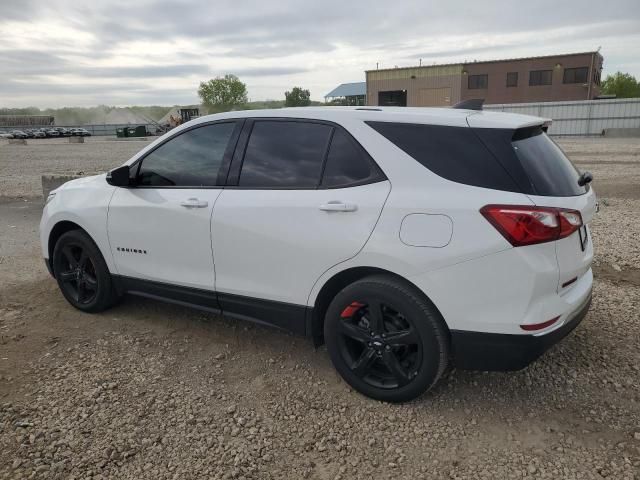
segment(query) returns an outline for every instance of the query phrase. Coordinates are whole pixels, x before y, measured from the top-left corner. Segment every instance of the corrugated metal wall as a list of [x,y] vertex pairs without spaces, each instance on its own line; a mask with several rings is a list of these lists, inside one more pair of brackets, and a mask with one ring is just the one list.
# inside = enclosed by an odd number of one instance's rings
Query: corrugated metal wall
[[[367,94],[367,104],[371,106],[378,105],[378,94],[382,91],[407,90],[407,106],[452,106],[460,100],[462,69],[462,64],[459,65],[450,65],[430,66],[410,68],[402,68],[386,70],[374,70],[366,72]],[[440,95],[436,99],[433,95]]]
[[485,105],[483,109],[488,110],[500,111],[538,116],[552,119],[553,122],[549,130],[549,135],[601,135],[604,129],[611,128],[640,128],[640,98],[633,99],[619,99],[561,102],[551,102]]

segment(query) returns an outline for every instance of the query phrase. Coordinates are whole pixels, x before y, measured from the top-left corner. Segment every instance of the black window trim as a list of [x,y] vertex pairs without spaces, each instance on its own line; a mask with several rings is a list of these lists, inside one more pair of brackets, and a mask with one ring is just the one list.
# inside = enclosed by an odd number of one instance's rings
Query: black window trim
[[[519,79],[519,72],[515,71],[516,72],[507,72],[506,75],[506,88],[516,88],[518,87]],[[511,75],[515,75],[515,84],[511,85],[509,83],[509,76]]]
[[137,179],[141,165],[145,158],[162,146],[176,138],[186,133],[195,129],[218,124],[229,123],[235,123],[236,125],[229,140],[217,178],[216,185],[206,186],[161,186],[132,184],[127,188],[144,189],[221,189],[225,187],[226,180],[228,173],[232,155],[235,150],[245,122],[245,118],[228,118],[200,123],[186,128],[178,133],[170,136],[159,143],[129,166],[130,170],[135,168],[135,173],[134,178]]
[[[332,121],[308,118],[290,117],[247,117],[233,156],[226,183],[224,189],[249,190],[330,190],[341,189],[376,183],[388,180],[383,171],[363,146],[342,126]],[[321,171],[317,185],[311,187],[289,186],[267,186],[263,187],[251,186],[243,186],[238,184],[251,132],[255,123],[261,121],[269,121],[292,122],[320,124],[332,127],[325,149]],[[376,178],[335,186],[321,186],[334,133],[338,128],[343,132],[369,160],[379,173]]]
[[[469,76],[468,74],[467,85],[467,89],[470,90],[484,90],[488,89],[488,74],[470,74]],[[471,86],[471,79],[474,78],[481,78],[479,77],[485,78],[486,82],[485,86],[477,87],[479,86]]]
[[[581,66],[579,67],[570,67],[564,68],[563,73],[563,78],[562,83],[570,85],[577,85],[589,83],[589,66]],[[585,81],[581,82],[575,81],[576,73],[579,69],[585,72]],[[567,74],[570,70],[573,73],[574,81],[567,81]]]
[[[543,69],[541,70],[530,70],[529,73],[529,81],[528,86],[532,87],[539,86],[548,86],[553,85],[553,70],[551,69]],[[532,74],[534,73],[538,73],[542,74],[544,72],[549,72],[550,74],[550,79],[549,83],[532,83]]]

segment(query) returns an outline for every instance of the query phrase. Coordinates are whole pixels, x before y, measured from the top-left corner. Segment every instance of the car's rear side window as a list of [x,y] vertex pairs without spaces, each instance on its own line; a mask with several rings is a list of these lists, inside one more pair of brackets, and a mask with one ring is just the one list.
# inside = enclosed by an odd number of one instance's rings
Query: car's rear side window
[[515,192],[520,190],[512,178],[489,150],[485,146],[471,128],[434,125],[387,122],[367,122],[367,124],[432,172],[448,180],[474,186]]
[[327,188],[335,188],[372,183],[383,180],[384,176],[379,168],[363,148],[352,139],[347,133],[340,129],[336,129],[331,140],[331,145],[327,158],[322,180],[321,186]]
[[239,186],[247,188],[315,188],[319,185],[324,161],[333,127],[327,124],[297,121],[255,120],[246,149],[240,173]]

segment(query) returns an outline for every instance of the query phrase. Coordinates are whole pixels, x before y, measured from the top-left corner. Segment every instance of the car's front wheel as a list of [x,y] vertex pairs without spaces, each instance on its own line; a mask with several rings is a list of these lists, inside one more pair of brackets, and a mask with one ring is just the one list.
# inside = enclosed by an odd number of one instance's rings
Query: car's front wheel
[[60,289],[68,302],[80,310],[93,313],[101,311],[113,305],[117,300],[110,273],[101,253],[91,238],[84,232],[80,230],[72,230],[61,235],[55,246],[53,254],[53,270]]
[[325,341],[334,366],[347,383],[361,393],[375,399],[393,402],[402,402],[412,400],[430,389],[437,381],[445,369],[449,353],[449,341],[444,321],[434,305],[414,287],[392,276],[376,275],[358,281],[348,286],[338,293],[327,310],[324,327]]

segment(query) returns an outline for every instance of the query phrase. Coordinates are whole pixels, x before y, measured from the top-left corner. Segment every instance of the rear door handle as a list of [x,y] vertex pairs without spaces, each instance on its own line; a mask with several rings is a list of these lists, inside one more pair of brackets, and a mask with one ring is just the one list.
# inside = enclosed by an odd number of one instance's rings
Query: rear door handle
[[190,198],[186,200],[181,202],[180,205],[186,208],[205,208],[209,205],[207,201],[202,201],[196,198]]
[[323,211],[334,212],[353,212],[357,210],[357,205],[353,204],[345,203],[338,201],[330,201],[330,202],[320,205],[319,209]]

